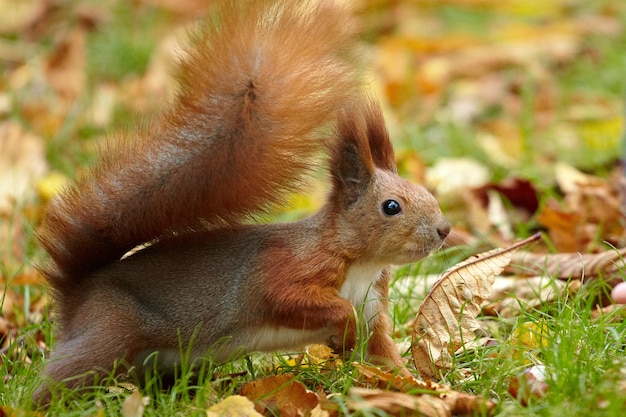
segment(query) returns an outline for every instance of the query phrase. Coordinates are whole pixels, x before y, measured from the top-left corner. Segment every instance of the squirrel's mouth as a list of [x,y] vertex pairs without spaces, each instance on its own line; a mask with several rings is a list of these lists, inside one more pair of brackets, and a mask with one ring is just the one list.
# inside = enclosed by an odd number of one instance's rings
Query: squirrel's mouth
[[400,265],[419,261],[429,256],[432,252],[438,248],[433,246],[432,249],[430,246],[426,247],[422,245],[416,244],[411,248],[406,248],[400,253],[398,255],[393,263]]

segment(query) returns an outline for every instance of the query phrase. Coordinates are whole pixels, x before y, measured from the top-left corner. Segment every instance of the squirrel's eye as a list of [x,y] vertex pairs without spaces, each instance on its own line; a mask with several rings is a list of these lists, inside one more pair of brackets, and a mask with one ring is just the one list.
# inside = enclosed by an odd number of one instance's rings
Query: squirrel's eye
[[397,214],[401,212],[402,210],[401,206],[400,205],[397,201],[393,200],[386,200],[382,205],[383,212],[387,215],[392,216]]

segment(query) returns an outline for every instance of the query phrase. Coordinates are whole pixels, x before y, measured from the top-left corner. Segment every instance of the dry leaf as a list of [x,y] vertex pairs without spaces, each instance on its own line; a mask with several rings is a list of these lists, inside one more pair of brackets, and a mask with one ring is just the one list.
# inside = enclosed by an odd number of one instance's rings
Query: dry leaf
[[499,183],[491,183],[472,191],[483,203],[486,207],[488,200],[488,191],[495,191],[504,196],[516,210],[519,217],[524,221],[528,220],[537,210],[539,206],[539,200],[536,188],[530,181],[522,178],[509,178]]
[[263,414],[267,411],[280,414],[285,417],[294,417],[307,415],[319,405],[319,400],[316,394],[307,390],[303,384],[295,380],[293,375],[288,374],[266,377],[243,385],[240,393],[254,402],[256,406],[256,410]]
[[22,417],[26,416],[33,417],[43,417],[47,414],[41,412],[27,411],[22,409],[18,409],[8,406],[0,405],[0,417]]
[[375,367],[359,363],[352,364],[357,372],[356,378],[370,386],[375,386],[382,389],[392,389],[401,392],[407,392],[411,390],[422,390],[435,392],[446,388],[432,381],[421,381],[411,377],[403,377]]
[[546,368],[544,365],[536,365],[528,368],[511,380],[508,392],[515,398],[519,400],[522,405],[526,406],[532,398],[541,398],[548,392],[549,388],[547,383]]
[[59,96],[72,103],[84,90],[86,81],[86,34],[84,29],[78,28],[68,33],[59,43],[51,55],[47,58],[45,66],[45,72],[50,84]]
[[548,229],[548,233],[556,249],[560,252],[591,252],[599,250],[600,242],[605,241],[614,246],[620,247],[624,245],[624,218],[622,196],[624,180],[622,175],[613,175],[608,180],[582,173],[569,165],[559,164],[555,167],[555,175],[558,185],[565,195],[562,204],[550,198],[536,219]]
[[439,417],[452,416],[452,411],[450,406],[443,400],[434,396],[415,396],[403,393],[386,391],[375,389],[351,388],[348,395],[347,405],[353,411],[358,411],[365,412],[372,409],[381,410],[390,415],[397,416],[410,416]]
[[0,33],[5,34],[14,32],[17,33],[25,31],[46,11],[48,4],[48,0],[0,0]]
[[465,190],[482,186],[487,183],[490,175],[487,167],[477,161],[467,158],[440,158],[436,164],[427,170],[426,175],[426,182],[435,188],[438,198],[454,200],[461,198]]
[[559,207],[559,205],[554,199],[550,198],[547,202],[543,209],[537,217],[537,221],[548,229],[548,234],[551,241],[559,251],[568,252],[573,252],[582,247],[586,247],[589,241],[588,237],[581,236],[580,230],[581,220],[579,215],[563,209]]
[[541,275],[565,280],[574,279],[581,279],[600,276],[606,279],[620,273],[626,266],[624,258],[626,254],[626,248],[609,250],[595,254],[567,253],[545,254],[538,254],[527,252],[515,253],[505,271],[519,275],[531,276],[536,275]]
[[33,269],[25,269],[10,277],[6,277],[0,270],[0,284],[6,287],[12,286],[33,285],[41,285],[45,284],[45,280],[41,273],[37,270]]
[[256,411],[254,403],[244,396],[234,395],[236,396],[230,396],[207,409],[207,417],[262,417],[263,415]]
[[448,270],[429,292],[419,309],[414,322],[412,352],[415,365],[422,378],[439,378],[440,371],[449,369],[452,364],[452,355],[466,343],[473,342],[481,328],[476,318],[480,312],[483,303],[491,293],[491,287],[495,278],[509,262],[514,251],[539,239],[541,235],[537,234],[503,249],[497,249],[474,256]]
[[566,293],[574,293],[581,288],[581,280],[562,281],[556,280],[549,276],[539,276],[535,277],[522,278],[514,277],[496,277],[494,284],[492,286],[492,294],[488,297],[489,303],[483,306],[482,313],[486,315],[502,317],[511,317],[518,316],[525,307],[530,309],[539,307],[543,304],[551,302],[560,296]]
[[128,396],[124,401],[122,405],[122,415],[125,417],[142,417],[144,413],[145,407],[149,402],[149,397],[143,397],[138,389]]
[[23,129],[21,125],[12,121],[3,121],[0,125],[0,212],[8,213],[12,210],[15,202],[21,200],[32,189],[33,181],[42,176],[47,169],[43,139]]
[[513,231],[516,224],[527,222],[535,213],[539,205],[537,191],[530,181],[520,178],[510,178],[499,183],[490,183],[477,188],[470,189],[464,194],[467,207],[466,219],[475,231],[482,236],[488,236],[490,240],[500,247],[512,241],[514,237]]
[[420,396],[434,396],[443,400],[451,410],[452,415],[470,415],[479,410],[487,410],[489,414],[495,407],[495,403],[481,397],[452,390],[447,386],[438,383],[432,380],[422,381],[412,377],[402,377],[374,367],[362,364],[353,364],[358,372],[357,379],[363,379],[368,386],[374,386],[381,389],[392,390],[406,393],[410,392],[414,397],[418,391]]

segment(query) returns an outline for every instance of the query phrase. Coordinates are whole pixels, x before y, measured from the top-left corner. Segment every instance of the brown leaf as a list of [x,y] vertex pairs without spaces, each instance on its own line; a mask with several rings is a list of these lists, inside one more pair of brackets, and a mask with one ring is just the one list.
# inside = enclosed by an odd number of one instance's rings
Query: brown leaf
[[278,413],[282,416],[287,417],[303,416],[308,414],[319,405],[319,400],[316,394],[307,390],[303,384],[295,380],[293,375],[288,374],[266,377],[265,378],[245,384],[241,389],[241,394],[254,402],[256,406],[256,410],[263,414],[267,411]]
[[605,278],[613,276],[626,267],[624,259],[626,255],[626,248],[609,250],[595,254],[568,253],[546,254],[538,254],[527,252],[521,252],[513,254],[510,265],[505,268],[506,272],[527,276],[542,275],[565,280],[574,279],[582,279],[600,275]]
[[541,398],[548,392],[549,387],[546,381],[547,379],[545,366],[541,365],[536,365],[526,369],[521,373],[511,380],[508,391],[515,398],[519,400],[522,405],[526,406],[531,398]]
[[467,219],[473,228],[481,235],[489,237],[490,241],[495,242],[499,246],[509,243],[514,239],[513,231],[516,224],[528,221],[537,209],[539,204],[537,192],[530,181],[519,178],[511,178],[498,183],[489,183],[479,187],[468,189],[464,195],[467,206]]
[[510,178],[498,183],[491,183],[472,191],[482,199],[486,207],[487,203],[487,194],[489,190],[494,190],[506,197],[509,202],[517,209],[524,214],[523,219],[527,220],[536,212],[539,206],[539,201],[536,188],[530,181],[520,178]]
[[51,85],[60,96],[70,102],[74,101],[83,91],[86,83],[86,34],[84,29],[78,28],[68,33],[59,43],[53,52],[47,59],[45,67],[45,71],[48,79]]
[[558,203],[553,199],[549,199],[543,209],[537,217],[537,221],[548,229],[548,234],[551,241],[559,251],[569,252],[573,252],[586,245],[589,241],[579,234],[579,226],[581,222],[579,215],[563,209],[559,207]]
[[513,317],[519,315],[524,306],[531,308],[538,308],[543,304],[551,302],[560,296],[566,293],[574,293],[581,288],[581,280],[561,281],[556,281],[548,276],[540,276],[527,278],[509,277],[496,277],[494,284],[492,286],[492,293],[489,297],[489,303],[483,306],[482,314],[501,317]]
[[439,378],[442,370],[449,369],[452,363],[452,355],[466,343],[473,341],[481,330],[480,325],[476,320],[483,303],[491,293],[491,287],[495,278],[509,262],[514,251],[539,239],[541,235],[537,234],[503,249],[497,249],[474,256],[448,270],[429,292],[419,309],[414,322],[412,352],[415,365],[422,378]]
[[622,174],[612,176],[609,180],[585,174],[566,164],[558,164],[555,168],[555,176],[560,189],[564,192],[565,196],[562,204],[551,198],[537,217],[538,221],[548,229],[549,236],[558,252],[586,252],[597,251],[600,242],[606,241],[615,246],[623,246],[624,232],[624,214],[622,208],[621,192],[623,187],[623,178]]
[[391,415],[396,416],[412,416],[439,417],[452,416],[452,410],[449,404],[445,401],[438,397],[425,395],[415,396],[403,393],[386,391],[374,389],[354,388],[350,388],[347,404],[352,411],[365,411],[373,409],[382,410]]
[[483,397],[465,393],[454,391],[450,391],[440,396],[448,405],[451,409],[453,415],[458,416],[483,415],[489,416],[493,415],[497,404],[492,401],[483,399]]
[[392,390],[405,393],[411,393],[414,397],[418,391],[420,396],[434,396],[443,400],[450,408],[452,415],[470,415],[480,410],[488,410],[489,412],[495,408],[496,404],[481,397],[452,390],[447,386],[438,383],[432,380],[422,381],[412,377],[402,377],[374,367],[362,364],[353,364],[358,372],[357,379],[364,379],[367,385],[387,390]]
[[418,380],[412,377],[403,377],[375,367],[358,363],[353,364],[357,372],[357,380],[361,380],[371,386],[375,386],[382,389],[392,389],[401,392],[407,392],[411,390],[416,390],[437,391],[446,388],[430,380],[426,382]]
[[33,269],[33,270],[27,269],[29,270],[24,270],[8,279],[10,277],[5,277],[1,270],[0,273],[0,283],[4,286],[38,285],[42,285],[46,282],[44,278],[39,271]]

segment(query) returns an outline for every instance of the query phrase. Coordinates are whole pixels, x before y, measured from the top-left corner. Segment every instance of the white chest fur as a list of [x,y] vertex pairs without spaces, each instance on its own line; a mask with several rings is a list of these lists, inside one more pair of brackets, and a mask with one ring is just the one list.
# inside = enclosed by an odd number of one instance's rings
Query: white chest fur
[[375,285],[381,277],[384,266],[367,264],[358,264],[350,267],[345,281],[339,290],[340,296],[348,300],[355,308],[357,312],[365,321],[365,323],[370,323],[379,311],[379,304],[381,295]]

